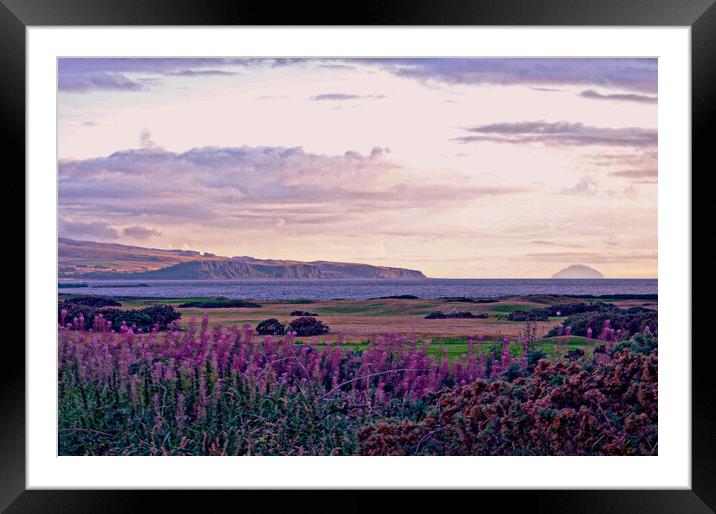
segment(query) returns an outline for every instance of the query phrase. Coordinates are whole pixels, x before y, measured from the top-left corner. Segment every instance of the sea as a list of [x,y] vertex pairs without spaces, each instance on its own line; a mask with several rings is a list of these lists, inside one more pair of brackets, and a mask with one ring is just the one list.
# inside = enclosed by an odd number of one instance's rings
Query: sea
[[401,295],[410,295],[425,299],[452,297],[487,298],[532,295],[589,295],[597,296],[658,294],[658,279],[471,279],[357,280],[353,279],[337,280],[305,280],[144,280],[140,282],[124,280],[81,280],[87,287],[65,287],[73,281],[61,281],[59,293],[149,298],[224,297],[236,299],[275,300],[304,300],[367,299]]

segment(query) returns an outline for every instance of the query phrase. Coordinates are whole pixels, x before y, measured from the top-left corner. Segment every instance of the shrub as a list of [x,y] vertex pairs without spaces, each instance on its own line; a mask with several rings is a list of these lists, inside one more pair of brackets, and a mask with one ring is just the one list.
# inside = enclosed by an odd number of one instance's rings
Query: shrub
[[474,303],[496,303],[500,301],[496,299],[490,299],[478,298],[476,299],[468,297],[459,296],[457,297],[442,297],[441,299],[447,302],[451,302]]
[[136,310],[103,310],[97,313],[103,314],[104,318],[112,323],[112,328],[118,332],[123,324],[129,327],[135,327],[144,332],[150,331],[154,329],[165,330],[174,322],[180,319],[181,315],[173,306],[161,304],[157,304]]
[[94,307],[107,307],[109,306],[118,307],[122,305],[121,303],[109,297],[90,295],[77,295],[65,299],[65,303],[69,303]]
[[258,324],[256,328],[256,332],[260,335],[285,335],[285,326],[278,320],[274,318],[270,318],[262,321]]
[[547,356],[543,351],[539,350],[529,350],[526,356],[527,366],[526,368],[529,373],[533,372],[536,366],[539,361],[546,358]]
[[438,311],[434,311],[436,312],[432,312],[425,316],[425,319],[438,319],[461,318],[476,318],[477,316],[469,312],[459,312],[445,313]]
[[314,317],[319,316],[319,314],[317,313],[313,313],[305,311],[292,311],[289,316],[296,317],[305,317],[303,316]]
[[[602,302],[597,302],[593,303],[583,303],[561,304],[552,305],[546,308],[532,309],[528,311],[516,311],[512,312],[508,315],[508,319],[512,321],[548,321],[549,317],[556,316],[569,316],[582,313],[593,312],[611,312],[618,309],[615,305]],[[565,326],[569,325],[565,321]]]
[[164,304],[155,304],[141,309],[140,312],[144,313],[151,321],[151,325],[158,324],[160,330],[166,329],[171,323],[180,319],[181,315],[173,306]]
[[508,315],[508,319],[512,321],[524,322],[527,321],[547,321],[549,315],[541,311],[537,310],[528,311],[513,311]]
[[501,379],[507,382],[511,382],[515,379],[519,377],[523,376],[523,371],[520,366],[516,363],[512,363],[502,374]]
[[[573,335],[586,336],[587,330],[591,328],[595,337],[597,336],[604,325],[605,321],[609,320],[611,328],[617,331],[621,330],[623,338],[644,331],[647,325],[653,332],[657,332],[658,320],[658,312],[638,307],[627,309],[615,309],[575,314],[566,318],[563,322],[563,327],[570,326]],[[559,326],[549,331],[548,336],[558,336]]]
[[566,352],[565,357],[569,360],[578,360],[584,357],[586,352],[582,349],[578,348],[574,348]]
[[108,308],[95,308],[90,306],[65,302],[58,305],[58,319],[60,323],[74,323],[74,319],[83,319],[81,327],[75,327],[88,330],[94,328],[95,317],[101,315],[105,322],[109,323],[109,328],[116,331],[120,330],[123,324],[145,332],[155,329],[165,330],[174,322],[180,319],[181,313],[175,310],[173,306],[161,304],[153,305],[137,310],[133,309],[127,310]]
[[592,303],[582,303],[560,304],[553,305],[543,310],[545,310],[551,316],[567,316],[587,312],[592,312],[611,311],[617,309],[615,305],[602,302],[596,302]]
[[314,317],[308,316],[303,316],[291,321],[288,328],[298,336],[309,336],[325,334],[329,332],[329,327],[322,322]]
[[591,363],[588,368],[572,363],[540,361],[532,376],[508,382],[490,382],[480,379],[470,384],[446,391],[438,399],[435,407],[419,420],[383,421],[366,426],[359,431],[358,441],[363,455],[655,455],[657,446],[657,351],[653,350],[649,355],[624,351],[617,353],[614,359],[605,364]]
[[[58,302],[58,322],[62,324],[73,323],[76,325],[82,325],[77,328],[88,329],[92,328],[93,320],[98,311],[99,310],[90,306],[60,301],[62,302]],[[79,320],[78,321],[76,324],[75,320]]]
[[651,332],[647,333],[636,333],[630,340],[621,342],[614,347],[614,353],[622,350],[626,350],[637,353],[648,354],[658,346],[657,336]]
[[[85,283],[59,283],[57,287],[61,289],[66,288],[87,288],[89,284]],[[76,269],[70,266],[66,267],[60,267],[60,273],[65,272],[71,272]]]
[[377,299],[420,299],[419,297],[414,295],[408,294],[405,294],[401,295],[395,295],[372,298],[370,298],[374,300]]

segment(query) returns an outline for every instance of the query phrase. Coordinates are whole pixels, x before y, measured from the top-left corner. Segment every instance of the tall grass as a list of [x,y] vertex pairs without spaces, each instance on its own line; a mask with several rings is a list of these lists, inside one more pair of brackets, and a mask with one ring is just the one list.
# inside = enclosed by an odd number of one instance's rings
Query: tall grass
[[337,344],[320,349],[296,343],[293,334],[278,338],[258,337],[252,327],[209,328],[207,317],[198,325],[192,321],[185,330],[138,334],[123,324],[119,332],[112,331],[107,321],[97,316],[91,330],[84,330],[83,322],[59,326],[59,445],[61,454],[322,454],[345,454],[357,451],[355,434],[360,426],[373,419],[412,418],[423,414],[431,398],[441,389],[471,382],[478,378],[498,378],[508,370],[525,369],[528,359],[510,355],[508,340],[494,345],[491,352],[476,352],[471,341],[468,355],[451,361],[446,353],[438,357],[428,354],[428,343],[393,335],[377,338],[360,351]]

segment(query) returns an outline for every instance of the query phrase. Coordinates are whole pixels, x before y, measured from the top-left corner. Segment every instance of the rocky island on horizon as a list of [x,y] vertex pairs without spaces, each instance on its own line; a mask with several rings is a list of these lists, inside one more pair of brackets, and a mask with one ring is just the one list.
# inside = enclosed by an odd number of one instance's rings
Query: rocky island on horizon
[[553,279],[603,279],[604,277],[602,273],[595,269],[584,265],[571,265],[550,276]]

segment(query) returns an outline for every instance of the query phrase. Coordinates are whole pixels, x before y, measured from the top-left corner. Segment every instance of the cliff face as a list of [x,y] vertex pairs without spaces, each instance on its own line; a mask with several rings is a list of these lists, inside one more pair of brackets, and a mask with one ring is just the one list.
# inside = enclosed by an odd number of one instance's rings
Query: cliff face
[[[135,279],[245,279],[347,279],[363,278],[368,279],[410,279],[425,278],[421,271],[356,264],[319,262],[313,263],[303,263],[287,261],[273,261],[267,264],[257,260],[249,262],[232,259],[217,261],[197,261],[181,263],[156,270],[138,273],[123,274],[123,277]],[[85,278],[111,278],[105,273],[91,273]],[[119,274],[112,274],[112,278],[117,278]]]
[[122,245],[68,240],[62,238],[59,243],[59,258],[61,277],[96,279],[248,279],[415,279],[426,278],[420,271],[407,269],[350,263],[319,261],[309,262],[241,257],[228,258],[187,250],[161,250]]

